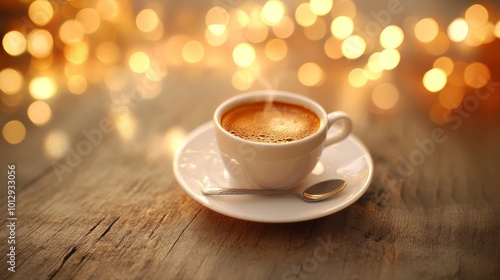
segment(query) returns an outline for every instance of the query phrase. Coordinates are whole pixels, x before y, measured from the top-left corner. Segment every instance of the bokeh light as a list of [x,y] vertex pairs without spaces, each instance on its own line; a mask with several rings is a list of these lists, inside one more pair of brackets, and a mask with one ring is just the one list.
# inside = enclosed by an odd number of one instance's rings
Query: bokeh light
[[118,16],[120,12],[120,8],[116,0],[100,0],[97,4],[97,10],[102,18],[106,20],[111,21],[115,20]]
[[437,92],[444,88],[447,82],[447,75],[445,71],[441,69],[437,68],[433,68],[425,73],[423,79],[423,84],[426,89],[431,92]]
[[81,41],[82,41],[83,38],[85,33],[84,28],[80,22],[76,20],[66,20],[61,26],[59,30],[59,36],[61,40],[62,41],[67,44],[77,43]]
[[404,39],[404,35],[403,31],[399,26],[393,25],[389,25],[383,29],[380,35],[380,43],[383,48],[392,48],[394,49],[399,47],[402,43]]
[[37,25],[39,26],[43,26],[49,23],[52,19],[54,15],[54,9],[50,1],[44,0],[36,0],[31,3],[28,9],[28,15],[31,21]]
[[396,68],[400,61],[400,53],[395,49],[384,49],[380,54],[379,58],[381,67],[385,70],[391,70],[395,68]]
[[314,41],[319,40],[323,38],[327,32],[327,25],[323,19],[322,18],[318,18],[315,22],[315,23],[310,26],[308,26],[304,27],[304,31],[305,35],[309,40]]
[[11,144],[17,144],[21,142],[25,139],[26,133],[26,129],[23,123],[17,120],[11,120],[4,125],[2,131],[3,136],[6,141]]
[[66,45],[64,48],[64,55],[67,61],[73,64],[80,65],[86,62],[89,54],[89,49],[88,45],[84,42],[73,43],[75,44]]
[[399,91],[396,86],[391,83],[383,83],[374,88],[372,92],[372,101],[375,106],[383,110],[387,110],[393,108],[397,103],[399,99]]
[[152,31],[148,32],[143,32],[142,35],[146,40],[153,41],[153,42],[158,41],[163,37],[164,31],[164,26],[162,22],[161,23],[161,19],[156,26]]
[[377,69],[374,69],[378,66],[376,66],[373,68],[369,67],[375,65],[375,63],[368,64],[364,66],[366,67],[363,68],[365,72],[365,74],[368,80],[372,80],[372,81],[380,79],[382,77],[383,71],[381,71]]
[[229,13],[223,8],[219,6],[215,6],[210,9],[207,13],[205,19],[205,21],[208,31],[215,35],[220,35],[224,33],[226,29],[229,19]]
[[255,50],[254,49],[250,44],[246,43],[241,43],[237,45],[236,45],[234,49],[232,54],[235,64],[241,67],[247,67],[251,65],[255,62],[256,56]]
[[310,3],[305,2],[303,3],[302,3],[296,8],[295,13],[295,19],[298,24],[302,26],[311,26],[316,21],[317,17],[317,15],[312,12],[310,7]]
[[26,51],[27,43],[26,39],[22,33],[18,31],[8,31],[4,36],[2,41],[2,45],[4,49],[8,54],[12,56],[16,56],[20,55]]
[[359,88],[364,86],[367,83],[368,79],[368,78],[364,69],[360,68],[356,68],[352,70],[351,70],[348,75],[348,81],[351,86]]
[[469,65],[465,68],[464,75],[464,80],[465,82],[469,87],[478,89],[486,85],[490,79],[491,75],[490,71],[488,67],[482,63],[478,62],[474,62]]
[[479,26],[471,27],[470,28],[468,33],[464,41],[464,43],[468,46],[473,47],[477,47],[483,44],[492,43],[495,39],[494,31],[495,27],[492,22],[485,22],[485,23]]
[[478,27],[484,25],[488,20],[489,15],[487,9],[483,6],[479,4],[474,4],[467,9],[465,13],[465,20],[471,28],[472,27]]
[[308,86],[319,86],[324,80],[324,78],[325,74],[322,68],[317,64],[313,62],[308,62],[302,65],[301,65],[298,71],[298,79],[303,85]]
[[[490,59],[500,38],[500,22],[491,3],[471,3],[450,10],[446,17],[436,13],[421,13],[409,10],[386,22],[377,17],[385,14],[350,0],[305,0],[292,2],[283,0],[243,1],[232,3],[212,3],[202,7],[175,7],[175,12],[162,2],[151,2],[135,5],[120,0],[70,1],[67,6],[48,0],[30,0],[24,6],[26,19],[5,18],[2,46],[6,54],[0,74],[0,101],[8,115],[17,110],[24,114],[28,105],[28,124],[43,125],[52,119],[52,98],[59,92],[68,92],[76,95],[96,92],[92,87],[104,84],[105,91],[114,101],[141,79],[158,82],[166,76],[166,68],[182,67],[192,77],[204,72],[199,68],[221,69],[236,90],[245,91],[258,86],[277,87],[289,82],[286,87],[302,86],[317,87],[325,83],[327,75],[331,75],[328,86],[352,86],[367,94],[363,95],[378,111],[394,109],[400,101],[400,92],[393,82],[403,73],[412,83],[424,84],[414,90],[437,93],[423,98],[431,111],[430,117],[437,123],[444,120],[437,114],[458,108],[466,96],[495,79],[496,60]],[[115,118],[118,126],[137,129],[138,123],[132,114]],[[162,94],[164,90],[156,89],[143,96],[149,98]],[[159,62],[165,71],[157,72]],[[399,67],[401,71],[386,72]]]
[[167,152],[170,156],[173,156],[183,143],[186,135],[186,133],[181,127],[175,126],[171,128],[170,128],[165,134],[163,141],[163,147]]
[[346,16],[339,16],[332,21],[331,26],[331,31],[332,35],[339,39],[344,39],[350,36],[352,33],[354,29],[354,24],[351,18],[350,18]]
[[382,65],[381,57],[381,53],[380,52],[376,52],[371,55],[370,56],[368,60],[367,67],[373,72],[382,72],[384,69]]
[[458,18],[454,20],[453,20],[448,27],[448,36],[452,42],[460,42],[464,40],[467,36],[469,29],[469,27],[466,21],[462,18]]
[[249,25],[247,24],[250,24],[251,20],[250,16],[244,10],[237,8],[235,9],[231,9],[229,13],[229,18],[232,19],[234,18],[235,20],[235,28],[240,29],[245,27]]
[[310,8],[312,13],[316,15],[321,16],[328,14],[331,10],[333,5],[333,0],[310,0]]
[[84,8],[78,12],[75,18],[82,26],[85,34],[91,34],[97,31],[101,24],[101,19],[98,12],[94,9],[90,8]]
[[150,66],[150,61],[149,57],[146,53],[139,51],[137,51],[132,54],[129,58],[128,63],[129,61],[129,66],[132,71],[136,73],[144,73]]
[[366,49],[366,43],[363,38],[357,35],[353,35],[345,39],[342,44],[342,52],[345,57],[349,59],[354,59],[358,58],[363,55]]
[[139,30],[143,32],[151,32],[156,29],[160,22],[159,18],[157,14],[154,10],[150,9],[145,9],[141,11],[140,11],[136,17],[136,25]]
[[51,119],[52,113],[51,109],[48,104],[43,101],[33,101],[35,102],[31,103],[27,110],[27,114],[30,120],[36,125],[43,125],[47,123]]
[[249,89],[253,84],[255,80],[254,76],[251,72],[247,70],[241,69],[234,73],[231,80],[233,87],[239,90],[243,91]]
[[87,88],[87,81],[85,77],[81,75],[73,75],[68,79],[67,83],[67,87],[70,92],[74,94],[81,94],[85,92]]
[[439,32],[435,39],[431,42],[424,45],[424,47],[427,53],[433,55],[437,56],[442,55],[447,51],[450,45],[450,41],[447,36],[444,32]]
[[289,17],[288,16],[284,16],[280,22],[276,25],[272,26],[273,33],[279,38],[284,39],[290,37],[293,33],[295,29],[295,25],[293,20]]
[[453,109],[458,108],[461,104],[463,100],[465,94],[464,89],[463,87],[457,87],[447,84],[439,93],[438,100],[439,98],[439,102],[444,108],[449,109]]
[[124,140],[129,141],[133,139],[136,135],[138,126],[137,120],[135,116],[128,112],[126,113],[122,113],[118,115],[114,118],[114,124],[120,137]]
[[337,39],[333,37],[329,37],[326,41],[324,45],[324,50],[327,56],[333,59],[339,59],[343,57],[342,48],[342,41]]
[[265,46],[265,50],[266,56],[270,59],[274,61],[279,61],[285,58],[287,54],[288,50],[288,47],[285,41],[281,39],[273,39],[269,41],[268,41]]
[[435,60],[432,67],[442,69],[448,76],[453,72],[454,64],[454,63],[451,58],[447,57],[446,55]]
[[498,38],[500,38],[500,20],[495,24],[494,31],[494,35]]
[[244,31],[244,33],[246,37],[250,42],[255,43],[260,43],[264,41],[265,41],[268,36],[269,30],[268,26],[263,23],[259,21],[255,21],[250,23]]
[[177,34],[169,38],[165,44],[163,50],[165,60],[167,64],[174,66],[182,65],[185,61],[182,56],[182,50],[184,46],[188,41],[193,40],[189,37],[181,34]]
[[43,144],[45,152],[50,158],[54,159],[58,159],[63,157],[68,151],[70,147],[69,143],[70,143],[69,136],[68,138],[67,134],[60,130],[54,130],[49,132],[45,139]]
[[28,36],[27,48],[29,53],[34,57],[39,58],[43,58],[48,56],[51,54],[53,47],[53,39],[51,34],[49,31],[41,29],[35,29],[30,32]]
[[281,1],[277,0],[271,0],[267,2],[266,2],[262,8],[261,13],[261,20],[266,24],[270,26],[274,26],[280,23],[280,22],[285,14],[285,7],[283,3]]
[[189,41],[183,46],[182,53],[183,58],[189,63],[195,63],[199,62],[203,59],[205,52],[203,45],[199,42],[195,40],[190,40],[192,41]]
[[99,44],[95,50],[96,55],[98,59],[102,62],[106,64],[111,64],[109,65],[116,63],[120,57],[121,53],[120,50],[117,45],[113,42],[104,42],[100,44]]
[[424,18],[419,21],[415,26],[414,32],[416,37],[420,42],[427,43],[432,42],[437,36],[439,32],[439,28],[438,24],[434,19],[430,18]]
[[29,91],[32,97],[39,100],[44,100],[48,99],[52,97],[56,94],[57,90],[57,84],[55,80],[51,77],[45,76],[39,76],[41,77],[36,77],[32,79],[29,85]]
[[6,68],[1,71],[0,72],[0,90],[5,93],[9,95],[16,94],[22,87],[24,83],[24,79],[22,74],[17,70],[10,68]]
[[217,35],[212,32],[208,29],[206,29],[205,34],[205,41],[210,45],[215,47],[220,46],[226,43],[228,38],[228,33],[224,32],[220,34]]

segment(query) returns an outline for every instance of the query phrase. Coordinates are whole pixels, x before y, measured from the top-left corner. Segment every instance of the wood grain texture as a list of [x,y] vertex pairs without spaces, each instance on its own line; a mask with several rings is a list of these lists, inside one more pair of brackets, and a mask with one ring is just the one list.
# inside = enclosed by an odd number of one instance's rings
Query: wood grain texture
[[[496,125],[482,124],[473,117],[457,130],[432,124],[422,108],[414,105],[410,95],[402,97],[402,108],[387,115],[357,111],[347,106],[346,111],[353,116],[356,125],[354,132],[369,148],[375,162],[375,172],[372,184],[365,195],[353,205],[338,213],[320,219],[298,223],[272,224],[248,222],[224,216],[203,207],[183,192],[173,176],[171,151],[164,144],[165,133],[173,128],[188,132],[209,119],[217,104],[233,94],[229,84],[213,73],[200,73],[194,77],[175,72],[165,83],[163,93],[155,100],[145,100],[130,110],[138,125],[133,140],[123,139],[118,130],[104,135],[101,143],[75,167],[59,179],[53,167],[55,160],[46,156],[42,143],[49,132],[59,128],[67,133],[72,149],[85,138],[81,130],[97,128],[101,119],[112,118],[109,112],[111,100],[98,94],[78,101],[81,105],[68,110],[78,97],[69,97],[56,104],[56,114],[62,114],[46,127],[28,129],[29,135],[24,142],[14,147],[2,143],[1,182],[5,182],[6,164],[15,163],[19,173],[17,207],[18,214],[16,274],[6,272],[6,242],[2,243],[0,279],[392,279],[498,279],[500,275],[500,216],[500,176],[498,170],[500,128]],[[433,152],[407,176],[401,172],[400,156],[407,158],[418,147],[414,141],[429,138],[436,127],[442,128],[448,137],[444,143],[437,144]],[[342,96],[321,96],[305,91],[306,95],[316,99],[327,107],[342,100]],[[2,212],[2,232],[5,237],[5,211]],[[2,194],[0,204],[6,206],[6,199]]]

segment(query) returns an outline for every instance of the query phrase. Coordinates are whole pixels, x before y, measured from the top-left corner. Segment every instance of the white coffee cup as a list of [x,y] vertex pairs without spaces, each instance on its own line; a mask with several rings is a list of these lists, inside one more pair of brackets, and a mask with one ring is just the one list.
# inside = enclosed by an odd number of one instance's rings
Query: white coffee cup
[[[240,188],[290,189],[295,187],[301,183],[307,175],[309,175],[317,163],[325,147],[345,139],[351,131],[352,126],[351,119],[343,112],[338,111],[327,114],[319,104],[309,98],[289,92],[271,90],[269,91],[257,91],[235,96],[220,104],[215,111],[213,119],[216,140],[223,162],[230,177]],[[276,101],[303,106],[316,114],[320,121],[319,129],[314,133],[304,138],[286,143],[266,143],[247,140],[234,135],[224,129],[221,124],[221,119],[225,112],[238,106],[259,101]]]

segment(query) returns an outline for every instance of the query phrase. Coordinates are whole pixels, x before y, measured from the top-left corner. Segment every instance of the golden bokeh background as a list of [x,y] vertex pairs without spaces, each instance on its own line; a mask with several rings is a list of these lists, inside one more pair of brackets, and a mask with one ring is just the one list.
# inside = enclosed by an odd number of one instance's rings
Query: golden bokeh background
[[[53,106],[62,95],[91,95],[104,92],[112,99],[130,86],[130,80],[146,78],[146,82],[160,82],[174,69],[212,69],[227,78],[237,93],[260,87],[259,81],[273,81],[281,79],[287,83],[325,91],[334,84],[336,89],[367,97],[373,110],[381,114],[397,109],[404,87],[396,81],[402,81],[415,93],[418,104],[427,110],[429,119],[438,125],[446,123],[446,115],[462,105],[465,99],[479,90],[491,90],[491,95],[477,113],[487,121],[499,118],[500,93],[496,92],[500,61],[500,19],[498,5],[493,1],[480,1],[473,4],[467,1],[439,1],[440,3],[394,0],[383,1],[317,0],[288,1],[282,0],[256,1],[235,0],[199,1],[169,1],[67,0],[3,1],[0,6],[2,46],[0,64],[0,110],[4,114],[1,139],[13,145],[22,142],[29,130],[51,123]],[[58,158],[68,140],[63,131],[53,131],[47,135],[44,147],[48,154]],[[130,138],[137,124],[132,114],[123,113],[114,119],[119,132],[124,139]],[[173,129],[164,136],[169,141],[178,141],[184,132]],[[162,93],[161,88],[140,93],[142,98],[153,99]],[[276,73],[275,69],[285,69],[286,73]],[[18,118],[21,113],[28,118]],[[59,143],[56,148],[50,143]]]

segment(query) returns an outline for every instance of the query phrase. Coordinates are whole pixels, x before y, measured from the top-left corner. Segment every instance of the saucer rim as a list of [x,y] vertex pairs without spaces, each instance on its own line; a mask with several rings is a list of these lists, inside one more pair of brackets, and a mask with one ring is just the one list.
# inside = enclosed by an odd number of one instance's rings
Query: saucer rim
[[213,198],[204,195],[202,200],[200,194],[202,193],[196,194],[180,173],[179,168],[179,160],[181,155],[184,150],[191,142],[202,134],[210,130],[214,130],[213,121],[208,121],[201,124],[187,134],[183,141],[182,145],[177,149],[173,159],[173,169],[175,178],[181,187],[189,196],[202,205],[207,208],[223,215],[242,220],[254,222],[273,223],[289,223],[307,221],[324,217],[338,212],[348,207],[361,198],[362,195],[366,192],[370,185],[373,178],[374,169],[373,160],[366,146],[355,136],[351,133],[347,138],[341,141],[350,141],[354,143],[357,148],[361,150],[366,159],[368,173],[362,184],[352,196],[347,200],[332,206],[332,208],[326,211],[319,211],[306,217],[292,217],[286,218],[282,217],[276,218],[271,215],[262,219],[249,217],[252,215],[245,212],[231,211],[229,212],[213,206],[214,205],[206,202]]

